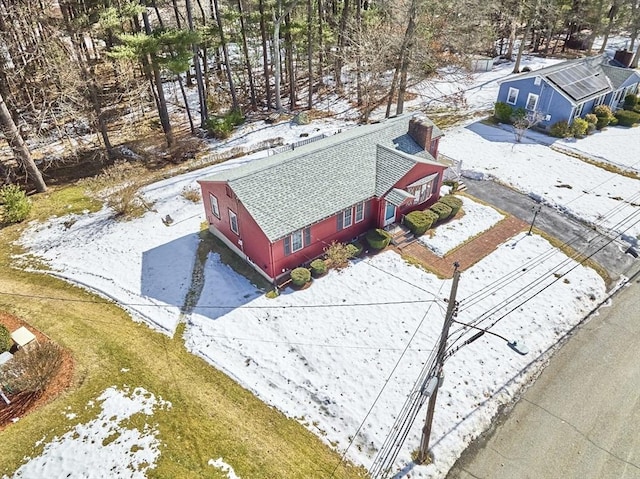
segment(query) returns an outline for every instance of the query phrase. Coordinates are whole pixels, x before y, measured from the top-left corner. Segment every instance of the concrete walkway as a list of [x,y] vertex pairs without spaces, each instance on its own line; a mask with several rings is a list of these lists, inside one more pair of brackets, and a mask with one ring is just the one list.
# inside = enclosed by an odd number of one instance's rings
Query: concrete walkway
[[417,240],[408,244],[391,247],[402,255],[414,258],[442,278],[451,278],[453,274],[453,262],[459,262],[461,271],[466,270],[495,250],[501,244],[528,227],[527,223],[513,216],[509,216],[487,230],[443,257],[438,256],[433,253],[424,245]]

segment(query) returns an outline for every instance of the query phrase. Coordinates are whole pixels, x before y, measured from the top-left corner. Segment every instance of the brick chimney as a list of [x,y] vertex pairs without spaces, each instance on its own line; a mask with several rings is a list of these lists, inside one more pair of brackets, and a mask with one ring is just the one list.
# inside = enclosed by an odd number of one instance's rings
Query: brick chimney
[[422,147],[425,150],[429,151],[432,137],[433,125],[430,120],[423,116],[416,116],[410,119],[408,133],[416,143]]

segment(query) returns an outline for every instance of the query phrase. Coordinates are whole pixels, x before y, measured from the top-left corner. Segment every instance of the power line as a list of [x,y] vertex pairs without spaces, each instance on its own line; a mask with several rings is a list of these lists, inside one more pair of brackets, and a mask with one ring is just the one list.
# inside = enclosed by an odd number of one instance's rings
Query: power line
[[[424,300],[388,301],[374,302],[350,303],[338,303],[295,305],[198,305],[195,309],[251,309],[258,310],[281,309],[312,309],[325,308],[379,306],[433,303],[439,301],[438,299],[426,299]],[[169,308],[174,307],[179,308],[179,306],[167,304],[145,303],[126,303],[117,301],[66,298],[6,292],[0,291],[0,295],[26,298],[31,299],[49,300],[73,303],[107,304],[132,307],[148,307]]]

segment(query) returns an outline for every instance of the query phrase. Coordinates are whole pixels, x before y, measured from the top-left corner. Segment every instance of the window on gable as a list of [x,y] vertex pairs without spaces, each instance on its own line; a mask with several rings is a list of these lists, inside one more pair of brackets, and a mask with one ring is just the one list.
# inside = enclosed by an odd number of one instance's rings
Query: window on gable
[[508,91],[507,102],[509,104],[515,105],[517,101],[519,90],[515,88],[511,87],[510,87]]
[[230,186],[227,185],[226,188],[226,195],[231,198],[233,198],[233,192]]
[[529,93],[527,99],[526,106],[524,107],[528,110],[535,111],[537,106],[538,99],[538,95],[531,93]]
[[284,238],[283,245],[284,243],[284,251],[285,257],[304,248],[311,244],[311,229],[312,228],[308,227],[301,230],[299,230]]
[[534,85],[536,86],[540,86],[541,84],[541,77],[537,76],[536,76],[534,80]]
[[364,218],[364,202],[362,202],[355,205],[355,222],[357,223],[363,220]]
[[233,232],[237,235],[239,235],[238,220],[237,216],[233,211],[229,209],[229,213],[230,227]]
[[211,211],[213,215],[220,219],[220,214],[218,202],[217,198],[212,194],[210,194],[210,199]]

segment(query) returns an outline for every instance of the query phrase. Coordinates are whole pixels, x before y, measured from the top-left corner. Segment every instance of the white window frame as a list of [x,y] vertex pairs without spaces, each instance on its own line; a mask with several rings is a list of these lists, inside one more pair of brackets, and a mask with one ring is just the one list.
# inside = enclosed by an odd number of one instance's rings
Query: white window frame
[[582,117],[581,116],[583,112],[585,103],[582,103],[578,106],[577,106],[573,116],[573,119],[580,117]]
[[[237,214],[230,209],[228,210],[229,214],[229,218],[230,228],[236,235],[239,235],[239,230],[238,219]],[[235,223],[235,228],[234,226]]]
[[[527,97],[527,101],[525,105],[525,110],[535,111],[537,107],[537,104],[539,99],[539,95],[533,93],[529,93]],[[534,99],[533,104],[533,105],[530,109],[529,105],[532,99]]]
[[[304,247],[304,241],[303,230],[299,230],[294,232],[290,235],[291,253],[293,253],[302,250]],[[299,247],[296,247],[297,242],[299,239]]]
[[211,211],[213,215],[219,219],[220,219],[220,213],[218,201],[216,196],[211,193],[209,194],[210,198]]
[[540,86],[542,81],[541,77],[540,76],[536,76],[534,79],[534,85],[536,86]]
[[364,220],[364,210],[365,210],[364,206],[364,202],[361,202],[355,205],[355,223],[358,223]]
[[343,211],[343,229],[345,229],[349,227],[353,224],[353,208],[348,208]]
[[[506,101],[507,104],[516,105],[519,94],[519,89],[511,87],[509,87],[508,93]],[[511,97],[513,92],[514,96],[513,101],[510,101]]]

